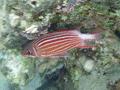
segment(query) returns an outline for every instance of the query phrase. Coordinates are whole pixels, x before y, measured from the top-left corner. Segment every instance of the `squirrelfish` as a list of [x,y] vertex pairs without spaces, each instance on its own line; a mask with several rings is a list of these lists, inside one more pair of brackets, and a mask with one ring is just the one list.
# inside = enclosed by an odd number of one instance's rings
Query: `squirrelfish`
[[62,31],[58,31],[46,34],[42,36],[40,36],[36,39],[31,42],[23,48],[24,50],[22,51],[22,55],[27,56],[43,57],[46,57],[59,56],[57,57],[61,56],[65,56],[68,51],[75,48],[91,48],[95,46],[93,46],[88,44],[88,42],[94,41],[97,40],[98,34],[85,34],[81,33],[77,30],[64,30]]

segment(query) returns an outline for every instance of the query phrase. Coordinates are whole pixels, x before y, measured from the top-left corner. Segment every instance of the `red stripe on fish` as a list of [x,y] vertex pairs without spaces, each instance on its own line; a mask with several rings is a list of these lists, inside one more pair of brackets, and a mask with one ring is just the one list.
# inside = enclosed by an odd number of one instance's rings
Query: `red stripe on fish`
[[54,45],[66,42],[71,41],[77,37],[72,37],[68,36],[70,37],[61,37],[57,38],[44,41],[40,43],[38,47],[41,48],[46,47],[50,45]]
[[40,38],[39,38],[34,42],[37,46],[40,42],[44,41],[57,38],[59,37],[68,36],[66,35],[71,36],[69,35],[73,36],[77,36],[72,32],[68,31],[61,31],[57,32],[49,33],[45,35]]
[[[56,44],[47,46],[48,47],[41,48],[41,53],[42,51],[51,52],[58,52],[56,51],[60,49],[65,48],[66,45],[70,46],[71,44],[72,46],[71,42],[73,42],[74,46],[78,41],[73,41],[75,40],[71,41],[63,42],[57,44],[56,42]],[[73,47],[71,47],[71,48],[72,48]],[[63,50],[64,50],[64,49],[63,49]]]
[[70,49],[77,48],[84,48],[84,46],[87,47],[85,46],[89,47],[89,45],[87,45],[87,40],[96,40],[97,35],[93,34],[82,34],[76,30],[67,30],[69,31],[65,30],[67,31],[61,31],[50,33],[44,35],[39,37],[39,38],[35,40],[24,48],[23,53],[23,55],[30,55],[39,57],[42,56],[46,57],[51,56],[57,56],[61,54],[63,54],[70,50]]
[[[54,56],[59,55],[66,52],[66,50],[69,50],[75,47],[75,45],[73,44],[70,45],[68,42],[67,44],[65,44],[60,47],[60,46],[53,49],[49,51],[47,50],[44,51],[44,53],[42,53],[43,56],[47,55],[45,56],[50,55],[48,56],[54,55],[52,56],[56,55]],[[45,51],[46,51],[47,52],[45,52]]]
[[[76,47],[78,45],[78,43],[79,42],[72,44],[67,44],[61,47],[57,48],[53,50],[53,54],[54,52],[57,53],[61,53],[67,51],[65,50],[69,50]],[[76,44],[77,44],[76,46],[75,44]]]

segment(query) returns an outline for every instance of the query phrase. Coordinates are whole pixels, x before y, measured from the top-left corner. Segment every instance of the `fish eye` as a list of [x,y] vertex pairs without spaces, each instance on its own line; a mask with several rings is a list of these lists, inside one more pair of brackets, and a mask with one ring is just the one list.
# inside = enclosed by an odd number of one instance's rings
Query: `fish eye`
[[32,55],[32,52],[28,50],[27,49],[27,53],[26,51],[27,55]]

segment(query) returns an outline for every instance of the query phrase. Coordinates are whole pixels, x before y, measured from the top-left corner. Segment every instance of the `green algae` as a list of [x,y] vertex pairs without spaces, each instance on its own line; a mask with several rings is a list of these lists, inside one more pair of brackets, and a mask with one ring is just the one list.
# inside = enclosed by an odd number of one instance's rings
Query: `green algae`
[[[69,3],[65,0],[38,0],[33,4],[32,0],[1,0],[0,11],[0,26],[0,68],[2,77],[4,77],[5,82],[0,83],[0,87],[6,90],[14,90],[9,87],[9,80],[16,90],[36,90],[42,89],[39,87],[46,86],[43,90],[82,90],[109,90],[108,85],[110,81],[115,82],[120,79],[120,72],[119,68],[120,58],[120,40],[119,35],[120,31],[119,27],[120,13],[120,9],[119,5],[120,0],[112,1],[114,0],[93,0],[87,1],[77,4],[71,12],[65,12],[61,10],[60,11],[56,10],[57,6]],[[27,29],[33,25],[40,27],[39,33],[45,30],[54,32],[55,30],[63,28],[69,29],[74,28],[80,29],[79,30],[84,33],[90,33],[96,31],[101,32],[101,39],[94,44],[98,47],[95,49],[74,49],[68,52],[70,53],[67,58],[47,59],[39,58],[23,57],[20,52],[22,51],[22,45],[26,43],[31,36],[32,35],[34,40],[35,34],[27,33],[25,37],[20,34]],[[45,77],[47,74],[52,75],[52,73],[57,72],[64,64],[66,71],[65,75],[61,76],[62,78],[55,81],[49,86]],[[94,67],[88,73],[84,67],[86,61],[89,60],[95,61]],[[51,30],[50,25],[54,25]],[[3,86],[6,84],[6,87]],[[11,17],[12,14],[12,19]]]

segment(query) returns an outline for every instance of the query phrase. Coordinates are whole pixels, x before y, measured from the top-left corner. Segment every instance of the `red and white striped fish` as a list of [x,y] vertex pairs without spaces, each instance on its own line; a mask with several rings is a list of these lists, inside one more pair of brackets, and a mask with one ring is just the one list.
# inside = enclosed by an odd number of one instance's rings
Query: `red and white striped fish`
[[38,39],[32,41],[32,42],[25,46],[24,50],[22,51],[22,55],[27,56],[43,57],[61,56],[63,56],[70,50],[74,48],[91,48],[95,46],[92,46],[88,45],[88,42],[96,40],[98,36],[98,34],[83,34],[76,30],[65,30],[63,31],[59,31],[51,33],[46,34],[42,36],[38,37]]

